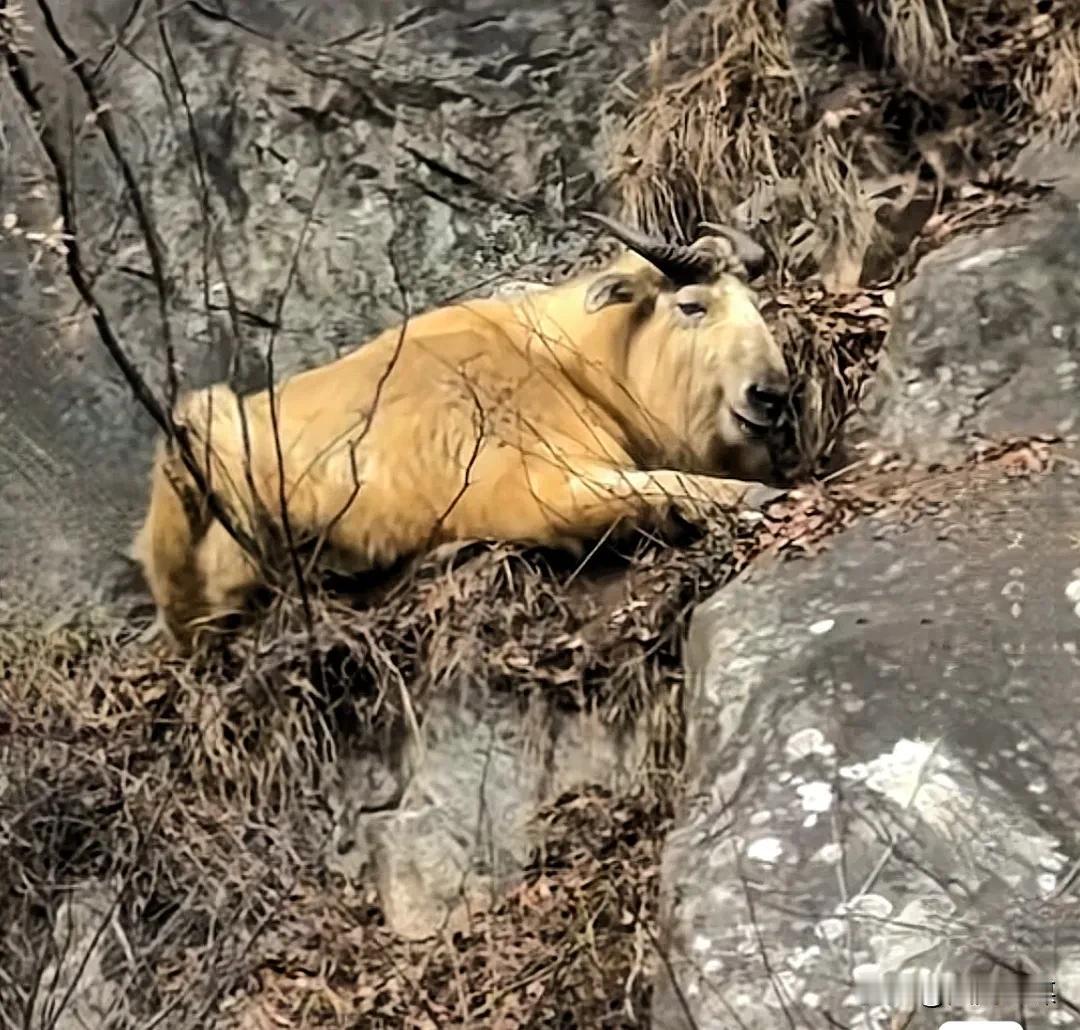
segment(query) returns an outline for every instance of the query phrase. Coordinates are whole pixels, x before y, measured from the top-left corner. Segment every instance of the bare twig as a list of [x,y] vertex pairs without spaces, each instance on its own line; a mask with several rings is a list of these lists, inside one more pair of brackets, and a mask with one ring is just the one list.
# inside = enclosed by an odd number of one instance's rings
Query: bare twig
[[[362,487],[362,483],[356,461],[357,449],[370,432],[385,385],[399,361],[406,338],[411,315],[411,301],[393,250],[393,238],[387,244],[387,259],[393,274],[401,305],[401,319],[394,350],[376,382],[372,400],[364,419],[364,423],[358,435],[349,441],[350,466],[353,484],[350,494],[322,531],[316,545],[308,571],[310,571],[334,529],[354,503]],[[317,454],[313,461],[318,460],[327,449],[339,442],[340,436]]]
[[313,613],[288,509],[283,450],[280,435],[279,415],[275,395],[274,353],[278,327],[282,325],[283,310],[294,281],[301,252],[312,222],[325,182],[329,166],[329,160],[324,160],[317,184],[294,250],[284,285],[277,299],[271,332],[266,355],[266,373],[270,418],[274,442],[278,481],[278,497],[283,531],[309,634],[313,632]]
[[117,52],[125,47],[125,37],[135,22],[141,10],[144,0],[134,0],[119,28],[115,32],[113,38],[105,52],[90,73],[91,81],[100,78],[101,74]]
[[[204,149],[199,135],[187,90],[174,53],[166,23],[167,13],[163,6],[163,0],[157,0],[159,39],[183,108],[195,164],[195,182],[199,195],[204,227],[203,246],[203,297],[208,316],[211,309],[207,249],[212,246],[215,263],[225,288],[226,302],[232,335],[232,351],[229,364],[229,385],[236,391],[239,360],[243,342],[239,308],[216,229],[211,220],[212,209]],[[245,405],[241,402],[237,405],[244,451],[244,474],[249,496],[254,507],[259,505],[259,494],[255,486],[252,469],[250,428]],[[275,329],[278,323],[270,322],[268,328]],[[162,88],[167,97],[167,91],[163,84]]]
[[54,1030],[79,983],[91,958],[94,954],[101,939],[128,893],[136,876],[140,871],[140,861],[156,832],[167,806],[173,800],[171,791],[165,790],[152,818],[146,828],[138,830],[138,844],[134,852],[130,867],[124,877],[118,890],[84,952],[78,967],[56,1011],[45,1030]]
[[92,73],[86,66],[86,59],[73,50],[62,34],[47,0],[36,0],[48,34],[64,57],[71,72],[78,80],[90,108],[93,119],[100,128],[112,155],[117,164],[136,215],[151,263],[157,294],[164,346],[166,354],[168,399],[170,406],[175,403],[179,390],[169,314],[169,305],[173,290],[167,274],[162,243],[144,200],[133,169],[119,141],[109,106],[101,102],[94,85]]
[[[2,46],[4,63],[16,91],[37,123],[38,138],[53,171],[64,238],[64,254],[68,277],[89,311],[103,345],[140,404],[179,450],[181,458],[197,489],[206,499],[211,512],[240,546],[250,555],[258,556],[258,549],[250,535],[235,524],[220,497],[210,489],[192,451],[186,432],[176,425],[169,410],[163,407],[121,345],[86,275],[79,242],[70,179],[54,133],[36,91],[12,41],[5,41]],[[0,13],[6,9],[6,0],[0,0]]]

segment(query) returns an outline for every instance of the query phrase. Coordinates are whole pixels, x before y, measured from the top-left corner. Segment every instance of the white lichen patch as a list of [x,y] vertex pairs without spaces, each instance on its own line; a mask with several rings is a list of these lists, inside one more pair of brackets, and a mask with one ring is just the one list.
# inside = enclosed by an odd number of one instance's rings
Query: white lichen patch
[[1042,868],[1051,872],[1059,872],[1065,868],[1069,863],[1068,856],[1058,850],[1040,857],[1039,864]]
[[824,733],[816,727],[807,727],[790,735],[785,745],[785,753],[790,760],[797,760],[821,752],[826,740]]
[[842,778],[857,782],[864,780],[869,776],[871,769],[866,763],[859,762],[839,768],[839,773]]
[[800,970],[805,966],[812,964],[820,957],[821,953],[820,947],[816,945],[811,945],[804,947],[797,947],[792,953],[788,955],[786,961],[788,966],[795,970]]
[[950,763],[942,756],[936,753],[934,744],[924,741],[903,738],[897,741],[891,752],[880,755],[868,764],[867,785],[873,790],[884,795],[902,807],[909,807],[919,793],[927,790],[930,785],[928,781],[934,774],[949,767]]
[[833,799],[832,785],[824,781],[815,781],[798,786],[797,790],[803,809],[808,812],[820,813],[828,811],[832,807]]
[[746,851],[748,858],[768,864],[772,864],[778,861],[783,853],[783,844],[777,837],[764,837],[756,840],[750,844]]
[[878,894],[864,894],[852,898],[846,907],[848,911],[862,916],[879,919],[886,919],[893,911],[893,905],[887,898]]
[[824,845],[813,855],[811,860],[828,864],[835,864],[841,860],[843,856],[843,847],[834,841]]
[[829,942],[834,942],[840,939],[844,935],[846,925],[843,919],[829,917],[819,922],[815,928],[815,934],[820,938]]

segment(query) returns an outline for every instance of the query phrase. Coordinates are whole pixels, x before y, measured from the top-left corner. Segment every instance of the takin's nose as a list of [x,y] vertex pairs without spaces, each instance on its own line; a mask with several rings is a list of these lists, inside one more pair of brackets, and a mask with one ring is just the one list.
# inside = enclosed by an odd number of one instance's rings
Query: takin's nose
[[748,385],[745,396],[746,402],[751,412],[770,423],[776,423],[783,412],[789,397],[791,387],[789,379],[786,375],[773,373],[762,377]]

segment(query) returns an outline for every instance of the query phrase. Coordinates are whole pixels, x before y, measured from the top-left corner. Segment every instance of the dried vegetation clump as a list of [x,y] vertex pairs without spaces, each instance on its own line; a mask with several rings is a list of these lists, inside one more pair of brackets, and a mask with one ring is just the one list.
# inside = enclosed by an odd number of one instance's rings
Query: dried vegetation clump
[[1080,94],[1080,11],[1074,3],[973,0],[792,0],[785,16],[772,0],[713,0],[670,25],[655,44],[632,100],[619,110],[610,142],[610,172],[625,213],[647,229],[669,231],[673,223],[689,238],[705,223],[732,219],[755,231],[773,254],[780,284],[820,275],[828,287],[843,292],[886,281],[905,270],[904,254],[927,218],[982,190],[1008,191],[1013,160],[1023,147],[1072,143],[1077,137]]
[[477,913],[466,927],[421,944],[404,942],[386,929],[373,895],[335,896],[310,881],[296,890],[293,914],[323,932],[277,946],[254,979],[251,992],[228,1007],[224,1026],[339,1026],[344,1015],[354,1026],[427,1028],[464,1025],[510,1028],[565,1026],[612,1028],[641,1025],[647,1015],[649,983],[659,964],[652,928],[662,836],[669,820],[668,804],[655,799],[618,799],[598,791],[562,797],[539,817],[552,844],[539,855],[523,882],[486,912]]

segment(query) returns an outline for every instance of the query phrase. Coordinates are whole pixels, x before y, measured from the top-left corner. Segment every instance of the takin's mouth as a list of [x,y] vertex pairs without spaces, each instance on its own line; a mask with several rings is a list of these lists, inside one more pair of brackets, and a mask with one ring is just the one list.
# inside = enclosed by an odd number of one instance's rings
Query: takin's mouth
[[773,423],[766,421],[757,421],[741,414],[735,409],[731,407],[730,411],[735,422],[747,437],[754,439],[764,439],[773,428]]

